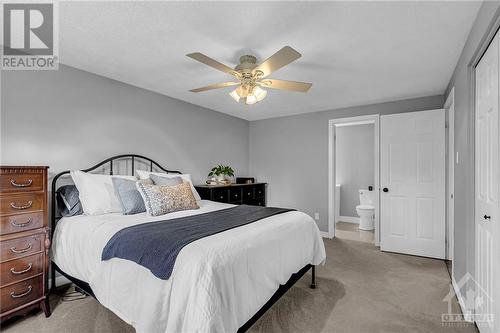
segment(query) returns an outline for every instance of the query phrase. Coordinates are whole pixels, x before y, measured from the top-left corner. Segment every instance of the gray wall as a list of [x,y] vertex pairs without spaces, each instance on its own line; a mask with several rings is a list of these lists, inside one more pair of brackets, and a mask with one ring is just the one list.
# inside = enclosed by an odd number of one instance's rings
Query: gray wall
[[363,125],[344,126],[336,128],[336,183],[341,185],[340,194],[340,216],[346,216],[357,217],[356,206],[359,205],[359,189],[368,189],[368,186],[374,186],[374,124],[365,124]]
[[1,164],[49,164],[51,177],[60,170],[85,168],[113,155],[123,153],[138,153],[153,158],[165,167],[192,174],[195,182],[204,181],[212,165],[223,163],[231,165],[238,175],[248,175],[248,134],[249,126],[247,121],[230,116],[83,71],[61,65],[59,71],[3,71],[1,81]]
[[454,212],[455,216],[454,235],[454,263],[453,270],[455,279],[458,281],[468,272],[474,276],[474,239],[475,235],[474,228],[474,115],[472,107],[473,95],[470,88],[472,76],[468,66],[483,39],[489,30],[489,26],[498,15],[500,7],[500,1],[485,1],[480,10],[465,45],[445,95],[455,86],[455,148],[459,155],[459,163],[455,165],[455,199]]
[[317,212],[321,215],[318,224],[322,231],[327,231],[328,219],[328,123],[328,119],[374,114],[389,114],[442,108],[444,102],[442,95],[391,102],[297,115],[250,122],[250,173],[260,181],[268,181],[268,205],[291,207],[301,210],[312,216]]

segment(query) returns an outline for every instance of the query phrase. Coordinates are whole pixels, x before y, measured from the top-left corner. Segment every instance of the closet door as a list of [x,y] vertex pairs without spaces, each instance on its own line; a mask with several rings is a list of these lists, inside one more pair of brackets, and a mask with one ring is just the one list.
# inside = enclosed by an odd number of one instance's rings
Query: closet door
[[499,39],[498,33],[479,63],[476,67],[475,80],[476,84],[475,129],[475,219],[476,265],[475,278],[476,282],[475,305],[475,320],[481,332],[500,332],[500,276],[499,272],[500,260],[500,248],[499,183],[499,94]]

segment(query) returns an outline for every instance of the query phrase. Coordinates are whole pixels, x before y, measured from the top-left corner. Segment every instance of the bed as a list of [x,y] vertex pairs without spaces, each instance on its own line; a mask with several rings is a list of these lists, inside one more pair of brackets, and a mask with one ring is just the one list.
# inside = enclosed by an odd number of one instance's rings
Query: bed
[[[132,215],[114,213],[94,216],[82,215],[58,219],[53,197],[52,240],[52,269],[61,273],[139,332],[226,332],[245,331],[308,270],[312,269],[312,279],[311,287],[315,287],[314,266],[325,261],[325,251],[319,230],[310,216],[298,211],[292,211],[270,217],[200,239],[184,247],[177,257],[172,274],[168,280],[158,279],[146,268],[132,261],[116,258],[101,262],[101,254],[108,240],[121,229],[148,222],[173,219],[225,209],[233,205],[204,200],[199,202],[200,209],[177,212],[155,217],[143,213]],[[139,158],[148,162],[151,171],[155,166],[165,172],[180,173],[166,170],[150,159],[137,155],[121,155],[106,160],[93,167],[83,171],[92,171],[109,162],[111,175],[115,160],[131,159],[133,174],[135,160]],[[52,184],[53,196],[57,188],[58,180],[66,171],[55,176]]]

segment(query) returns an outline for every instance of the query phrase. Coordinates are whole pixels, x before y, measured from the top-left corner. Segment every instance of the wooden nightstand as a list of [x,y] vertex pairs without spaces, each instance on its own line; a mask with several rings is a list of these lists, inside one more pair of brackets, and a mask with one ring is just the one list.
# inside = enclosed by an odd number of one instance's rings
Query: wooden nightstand
[[226,203],[237,204],[237,205],[242,204],[264,206],[266,206],[266,183],[253,183],[251,184],[241,184],[219,185],[200,185],[194,186],[202,199]]
[[50,242],[48,223],[47,178],[48,167],[44,166],[11,166],[0,166],[0,246],[1,251],[0,262],[0,288],[1,294],[0,317],[2,321],[16,315],[23,315],[35,308],[41,308],[47,317],[51,315],[47,297],[48,277],[48,253]]

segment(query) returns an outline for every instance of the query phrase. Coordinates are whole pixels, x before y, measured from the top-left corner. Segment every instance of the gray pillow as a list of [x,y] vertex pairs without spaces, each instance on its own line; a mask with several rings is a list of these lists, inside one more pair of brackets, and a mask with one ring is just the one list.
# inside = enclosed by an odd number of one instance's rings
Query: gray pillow
[[154,184],[154,185],[169,186],[173,186],[178,185],[183,183],[183,181],[181,177],[164,177],[152,174],[150,174],[150,177]]
[[122,178],[113,177],[112,180],[113,184],[121,205],[123,215],[130,215],[145,212],[146,210],[143,199],[136,186],[136,181]]
[[56,196],[57,206],[59,210],[60,215],[65,217],[68,216],[74,216],[83,214],[83,211],[79,197],[79,191],[75,185],[64,185],[59,188],[56,192]]

